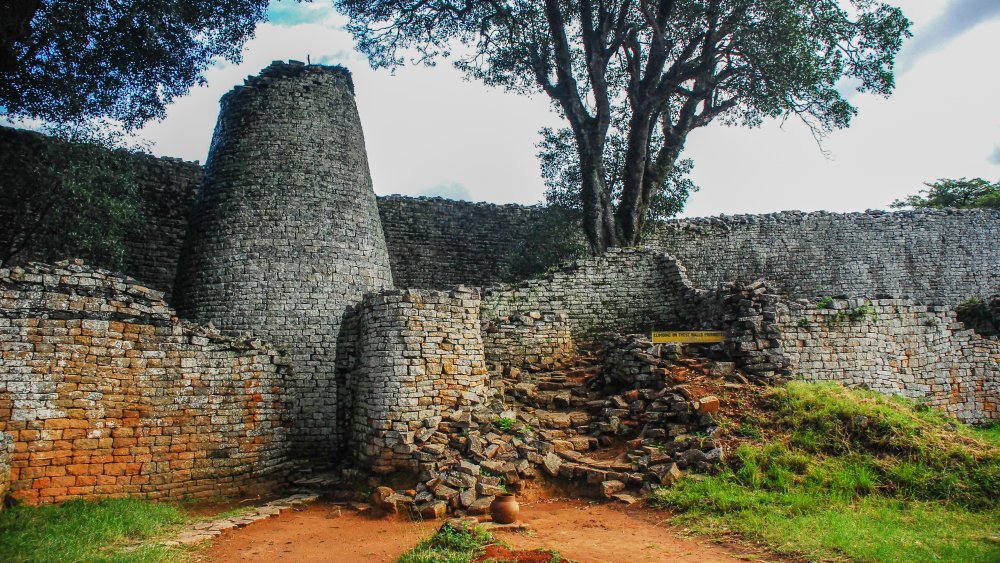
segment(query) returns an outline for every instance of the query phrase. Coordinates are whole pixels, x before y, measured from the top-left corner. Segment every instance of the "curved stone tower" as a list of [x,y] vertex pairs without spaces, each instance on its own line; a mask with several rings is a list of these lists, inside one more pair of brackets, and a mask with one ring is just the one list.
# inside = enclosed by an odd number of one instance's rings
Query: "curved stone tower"
[[258,75],[224,96],[205,171],[205,181],[196,203],[178,269],[174,301],[181,316],[231,332],[250,331],[288,349],[293,360],[293,442],[297,451],[310,457],[326,457],[341,447],[343,420],[338,420],[337,366],[346,362],[354,338],[340,332],[346,313],[369,291],[393,287],[390,265],[371,180],[361,125],[356,107],[350,72],[340,67],[274,62]]

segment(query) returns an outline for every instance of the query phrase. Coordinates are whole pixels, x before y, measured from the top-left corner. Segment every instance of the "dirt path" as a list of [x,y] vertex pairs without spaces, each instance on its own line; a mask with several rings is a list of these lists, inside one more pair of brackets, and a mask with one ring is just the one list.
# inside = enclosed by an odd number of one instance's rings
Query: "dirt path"
[[667,513],[642,508],[611,504],[591,504],[585,501],[571,500],[558,500],[522,505],[522,520],[532,531],[527,534],[500,532],[495,536],[517,549],[532,549],[542,547],[555,549],[564,557],[584,563],[681,562],[728,562],[745,560],[740,553],[703,539],[699,540],[681,537],[669,526]]
[[[498,538],[518,549],[553,548],[565,557],[584,563],[661,561],[692,562],[741,561],[735,551],[707,542],[679,537],[665,522],[666,515],[655,511],[604,504],[593,505],[583,501],[558,500],[523,504],[522,519],[530,528],[530,532],[497,532]],[[236,530],[224,532],[204,554],[209,560],[220,562],[254,561],[264,563],[279,561],[310,562],[392,562],[423,538],[432,534],[441,523],[367,518],[345,508],[337,518],[329,517],[336,507],[319,502],[302,511],[289,513]]]

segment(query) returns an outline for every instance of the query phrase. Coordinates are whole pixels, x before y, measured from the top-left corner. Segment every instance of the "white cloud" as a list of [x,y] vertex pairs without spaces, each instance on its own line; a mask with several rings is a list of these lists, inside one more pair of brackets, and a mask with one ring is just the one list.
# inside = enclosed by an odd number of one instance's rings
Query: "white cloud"
[[1000,166],[1000,144],[998,144],[989,155],[987,160],[991,163]]

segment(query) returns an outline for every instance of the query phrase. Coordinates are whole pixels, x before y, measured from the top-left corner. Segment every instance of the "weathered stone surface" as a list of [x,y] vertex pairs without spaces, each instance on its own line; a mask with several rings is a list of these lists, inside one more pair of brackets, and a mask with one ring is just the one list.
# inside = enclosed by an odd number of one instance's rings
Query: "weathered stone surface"
[[219,496],[273,485],[287,467],[289,422],[284,407],[295,397],[285,385],[292,376],[286,355],[255,338],[234,339],[179,321],[174,311],[162,301],[162,294],[127,279],[74,262],[0,270],[0,435],[12,435],[17,450],[11,456],[13,497],[27,504],[126,494],[163,498]]
[[491,504],[495,498],[495,496],[485,496],[477,499],[469,506],[467,513],[470,515],[481,515],[489,513]]
[[670,485],[682,476],[677,463],[670,463],[651,467],[650,470],[657,478],[660,484],[665,485]]
[[542,465],[549,476],[555,477],[559,475],[562,464],[562,461],[560,457],[554,453],[548,453],[542,459]]
[[620,481],[615,480],[601,481],[601,494],[606,498],[611,498],[615,495],[622,492],[625,488],[625,484]]
[[420,516],[425,519],[441,519],[447,514],[448,508],[448,504],[444,501],[438,500],[417,507],[417,510]]
[[717,396],[708,395],[710,396],[701,397],[698,402],[698,409],[699,413],[713,414],[718,412],[720,407],[720,402]]
[[[388,473],[399,469],[418,470],[420,462],[438,461],[446,445],[418,441],[419,433],[434,426],[445,437],[451,431],[470,428],[473,423],[470,411],[486,401],[488,379],[480,330],[480,303],[478,290],[459,287],[446,292],[427,290],[387,290],[367,295],[359,307],[357,332],[358,348],[363,352],[345,382],[352,391],[351,406],[347,408],[350,430],[350,451],[359,463],[377,473]],[[465,472],[455,471],[444,477],[452,488],[469,488],[475,486],[478,470],[470,461]]]
[[364,142],[349,72],[341,67],[276,62],[224,96],[205,171],[205,181],[193,210],[186,242],[180,257],[174,301],[181,316],[235,333],[250,330],[289,350],[295,368],[288,382],[298,395],[293,407],[293,443],[299,455],[323,459],[345,443],[345,417],[337,410],[342,398],[336,371],[348,360],[341,333],[345,312],[360,302],[364,292],[393,287],[389,261],[368,168]]

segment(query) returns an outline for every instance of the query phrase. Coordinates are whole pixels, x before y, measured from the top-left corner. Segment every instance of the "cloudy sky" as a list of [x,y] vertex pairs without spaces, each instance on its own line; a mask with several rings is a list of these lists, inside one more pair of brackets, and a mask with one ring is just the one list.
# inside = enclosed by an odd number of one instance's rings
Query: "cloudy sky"
[[[690,134],[685,155],[695,161],[693,178],[702,190],[692,196],[684,215],[693,216],[797,210],[855,211],[880,208],[938,178],[973,177],[1000,178],[1000,0],[888,0],[901,7],[913,23],[914,36],[901,53],[896,91],[890,99],[864,95],[852,97],[860,112],[850,129],[831,134],[820,150],[807,130],[797,122],[769,123],[758,129],[729,128],[716,124]],[[531,204],[540,201],[544,190],[535,156],[538,128],[561,125],[544,96],[523,97],[470,82],[445,62],[435,67],[412,67],[374,72],[354,49],[350,35],[342,29],[347,20],[334,12],[324,0],[305,5],[283,0],[272,6],[270,22],[260,26],[240,65],[218,65],[207,72],[208,85],[173,103],[164,121],[148,125],[142,132],[158,155],[205,161],[221,96],[248,75],[255,74],[273,60],[292,59],[343,65],[352,70],[376,193],[382,194],[433,195],[479,201]]]

